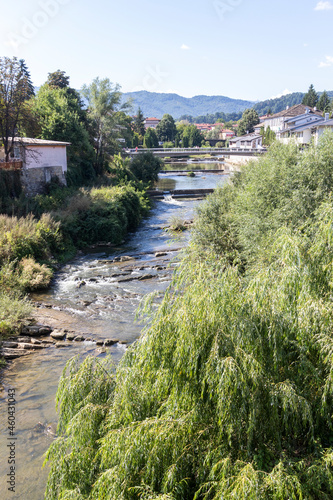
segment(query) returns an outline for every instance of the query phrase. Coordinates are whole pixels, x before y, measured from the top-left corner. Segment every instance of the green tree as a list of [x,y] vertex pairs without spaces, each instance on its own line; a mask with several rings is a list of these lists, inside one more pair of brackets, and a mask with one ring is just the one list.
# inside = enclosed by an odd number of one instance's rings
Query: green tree
[[[82,103],[79,95],[74,89],[54,87],[50,87],[46,82],[40,89],[35,99],[32,100],[31,106],[39,126],[33,130],[38,138],[68,142],[72,143],[68,148],[68,165],[67,180],[70,185],[79,185],[95,177],[96,173],[93,167],[94,157],[94,152],[87,127],[88,127],[86,112],[82,107]],[[31,128],[27,127],[26,129],[29,135]]]
[[156,132],[159,140],[160,141],[164,142],[169,141],[173,142],[175,139],[177,133],[177,129],[173,117],[169,114],[164,114],[163,118],[162,119],[159,123],[156,128]]
[[7,57],[0,57],[0,138],[4,147],[5,161],[9,161],[10,156],[13,152],[14,144],[14,139],[18,136],[19,130],[25,127],[32,119],[29,107],[27,103],[33,94],[33,88],[28,70],[23,59],[19,61],[16,57],[11,59]]
[[117,139],[121,138],[122,126],[119,122],[119,118],[118,111],[123,111],[128,109],[128,103],[121,105],[121,97],[120,86],[111,82],[108,78],[100,79],[97,76],[90,85],[83,85],[81,92],[88,104],[88,112],[92,125],[92,134],[95,152],[95,159],[94,163],[95,169],[98,174],[102,173],[106,164],[114,154],[120,150],[120,145]]
[[148,184],[152,184],[158,180],[158,172],[162,169],[163,163],[161,159],[155,156],[150,152],[142,153],[135,157],[132,161],[129,167],[131,171],[138,180]]
[[181,146],[185,148],[190,147],[196,147],[196,146],[200,147],[205,138],[199,129],[194,125],[181,124],[177,126],[177,136],[179,143],[181,140]]
[[244,111],[242,118],[239,123],[238,132],[238,136],[246,135],[248,133],[253,133],[254,131],[254,126],[258,124],[260,121],[257,111],[256,111],[252,108]]
[[138,147],[140,142],[140,137],[138,133],[134,132],[132,140],[132,147],[134,148]]
[[276,135],[273,130],[270,129],[270,127],[269,125],[265,131],[264,125],[260,130],[260,135],[262,135],[263,139],[263,145],[269,146],[270,145],[273,143],[276,137]]
[[330,109],[331,101],[325,89],[324,91],[321,95],[317,104],[317,109],[323,112],[327,112]]
[[140,107],[139,106],[137,113],[137,114],[134,119],[134,131],[138,133],[139,135],[143,136],[145,135],[145,131],[144,116]]
[[145,148],[157,148],[159,145],[159,143],[157,135],[154,129],[150,128],[148,128],[144,136],[144,139],[143,144]]
[[114,117],[115,121],[118,125],[119,134],[123,140],[124,138],[126,147],[132,147],[134,132],[132,126],[132,117],[123,111],[119,111],[114,114]]
[[307,93],[304,96],[302,102],[302,104],[310,107],[314,107],[317,105],[319,98],[317,93],[314,88],[313,84],[311,84],[309,88]]
[[48,78],[46,83],[52,88],[69,88],[69,84],[70,78],[68,75],[66,75],[65,71],[58,70],[52,73],[48,73]]

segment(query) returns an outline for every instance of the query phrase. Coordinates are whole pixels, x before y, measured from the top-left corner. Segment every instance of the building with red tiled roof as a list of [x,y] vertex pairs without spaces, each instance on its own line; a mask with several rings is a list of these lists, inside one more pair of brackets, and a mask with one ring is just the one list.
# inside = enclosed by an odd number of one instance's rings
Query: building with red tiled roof
[[146,118],[144,121],[144,125],[146,130],[149,128],[157,129],[156,128],[158,124],[159,124],[161,120],[155,117],[149,117],[151,118]]

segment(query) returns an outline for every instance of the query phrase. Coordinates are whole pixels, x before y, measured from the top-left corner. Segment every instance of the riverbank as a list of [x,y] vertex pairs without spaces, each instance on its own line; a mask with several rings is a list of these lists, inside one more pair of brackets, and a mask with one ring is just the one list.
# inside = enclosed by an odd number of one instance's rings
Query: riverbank
[[[150,204],[145,192],[150,183],[150,179],[154,180],[161,162],[150,155],[143,155],[130,165],[125,164],[120,157],[116,157],[108,176],[104,175],[100,180],[101,185],[97,187],[73,189],[56,186],[46,195],[39,195],[32,199],[23,197],[12,200],[12,211],[18,215],[0,215],[0,337],[12,334],[16,331],[18,335],[32,311],[26,297],[26,293],[47,288],[57,267],[74,256],[77,250],[101,242],[110,247],[118,245],[123,242],[128,233],[137,228],[143,216],[147,214]],[[15,303],[14,314],[10,310],[9,303]]]

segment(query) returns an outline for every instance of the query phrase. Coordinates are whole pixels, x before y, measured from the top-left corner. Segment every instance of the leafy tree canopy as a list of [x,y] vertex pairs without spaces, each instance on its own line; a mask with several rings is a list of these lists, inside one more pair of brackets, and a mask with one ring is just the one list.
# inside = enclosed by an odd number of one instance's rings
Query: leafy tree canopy
[[256,111],[252,108],[244,111],[241,121],[239,122],[238,135],[240,136],[245,135],[245,134],[254,132],[254,126],[258,124],[260,121],[257,111]]
[[121,105],[121,97],[120,86],[111,82],[108,78],[103,79],[97,78],[89,85],[83,85],[81,92],[88,104],[88,112],[92,127],[91,133],[94,141],[95,157],[94,165],[97,173],[101,173],[105,166],[105,162],[109,160],[113,154],[119,151],[120,147],[120,143],[116,140],[122,137],[123,126],[118,119],[120,116],[117,112],[126,110],[128,107],[128,103]]
[[159,171],[162,169],[163,163],[161,159],[155,156],[150,152],[140,154],[133,159],[129,167],[131,171],[138,180],[143,182],[147,184],[151,184],[157,181]]
[[65,71],[58,70],[52,73],[48,73],[47,85],[48,85],[53,88],[65,88],[69,87],[69,82],[70,78],[66,75]]
[[157,136],[156,131],[152,128],[148,128],[144,136],[144,140],[143,144],[145,148],[157,148],[159,145],[158,137]]
[[175,123],[175,122],[172,116],[168,114],[165,114],[162,119],[159,123],[156,128],[156,131],[159,141],[174,141],[176,136],[177,130]]

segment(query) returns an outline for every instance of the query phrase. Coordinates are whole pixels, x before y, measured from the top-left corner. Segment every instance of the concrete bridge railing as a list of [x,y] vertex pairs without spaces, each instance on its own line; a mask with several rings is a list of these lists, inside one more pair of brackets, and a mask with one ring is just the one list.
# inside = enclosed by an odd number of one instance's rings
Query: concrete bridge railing
[[246,156],[262,154],[266,152],[266,149],[262,148],[251,149],[247,148],[153,148],[149,149],[144,148],[136,150],[132,149],[123,151],[125,155],[134,156],[144,153],[150,152],[157,156],[181,156],[202,155],[206,154],[219,155],[246,155]]

